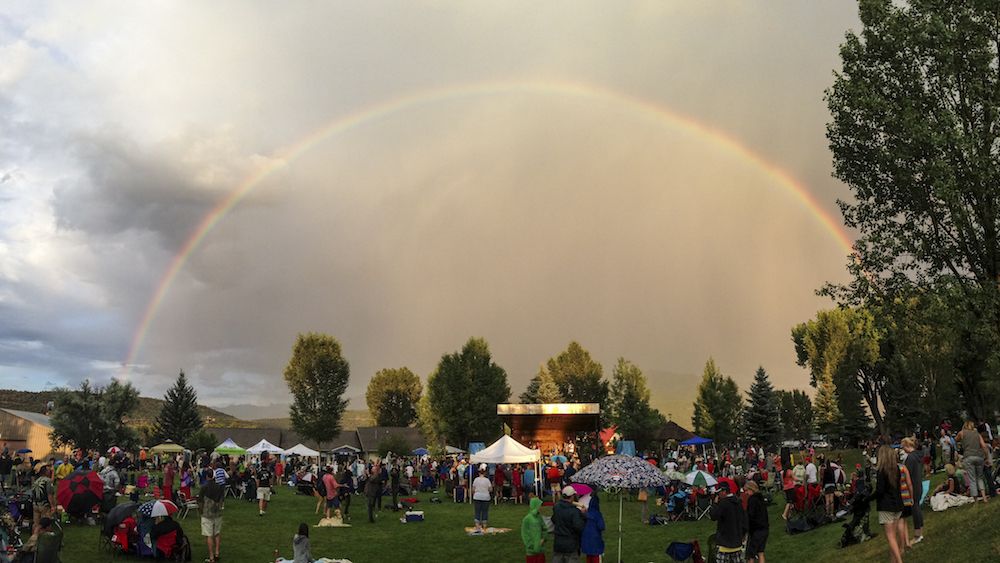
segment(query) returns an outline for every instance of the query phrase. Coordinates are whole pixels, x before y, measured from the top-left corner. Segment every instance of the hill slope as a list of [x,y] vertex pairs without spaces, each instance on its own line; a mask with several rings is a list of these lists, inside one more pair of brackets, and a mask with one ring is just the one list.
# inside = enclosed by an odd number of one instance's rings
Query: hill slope
[[[4,389],[0,389],[0,408],[7,408],[35,412],[44,412],[49,401],[53,401],[56,393],[52,391],[35,392]],[[138,406],[130,419],[134,424],[151,424],[162,408],[163,400],[144,397],[140,397]],[[216,426],[234,426],[243,422],[232,416],[206,406],[198,405],[199,413],[207,425]]]

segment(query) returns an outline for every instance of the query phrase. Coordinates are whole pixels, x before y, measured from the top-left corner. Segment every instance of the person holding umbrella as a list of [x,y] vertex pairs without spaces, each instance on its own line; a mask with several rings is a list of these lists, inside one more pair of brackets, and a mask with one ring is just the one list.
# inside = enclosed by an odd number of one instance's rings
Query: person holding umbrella
[[581,550],[586,557],[586,563],[600,563],[603,554],[605,550],[605,546],[603,538],[603,532],[605,528],[605,522],[602,514],[600,510],[599,498],[596,492],[591,492],[586,515],[586,522],[581,537]]

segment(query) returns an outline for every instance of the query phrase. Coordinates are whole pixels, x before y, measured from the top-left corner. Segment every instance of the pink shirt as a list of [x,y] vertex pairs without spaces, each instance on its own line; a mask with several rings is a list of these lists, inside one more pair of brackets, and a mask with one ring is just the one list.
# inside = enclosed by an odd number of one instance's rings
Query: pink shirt
[[334,476],[330,473],[326,473],[323,477],[323,482],[325,486],[326,490],[326,499],[329,500],[336,498],[338,491],[338,484]]

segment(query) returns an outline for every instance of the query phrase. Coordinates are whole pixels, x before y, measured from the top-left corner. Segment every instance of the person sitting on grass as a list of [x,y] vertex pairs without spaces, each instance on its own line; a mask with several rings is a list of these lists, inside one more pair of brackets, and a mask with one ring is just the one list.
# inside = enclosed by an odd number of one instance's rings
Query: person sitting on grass
[[309,536],[309,526],[305,523],[300,523],[297,534],[293,537],[293,543],[294,563],[312,563],[311,550]]

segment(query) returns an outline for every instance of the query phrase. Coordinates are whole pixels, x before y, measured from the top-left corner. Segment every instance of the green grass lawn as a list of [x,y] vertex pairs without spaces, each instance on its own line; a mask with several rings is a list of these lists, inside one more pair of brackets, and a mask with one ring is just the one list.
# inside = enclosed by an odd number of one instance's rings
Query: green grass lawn
[[[472,524],[472,506],[429,503],[430,494],[420,494],[419,509],[425,510],[426,522],[401,524],[396,513],[384,509],[374,525],[367,522],[363,497],[355,497],[351,510],[353,528],[310,528],[314,557],[348,558],[355,563],[394,561],[476,562],[481,561],[523,561],[523,552],[518,529],[526,506],[507,505],[493,506],[490,511],[490,526],[513,528],[510,533],[488,537],[468,537],[462,529]],[[291,540],[300,522],[317,523],[314,500],[284,488],[274,498],[267,516],[258,517],[255,503],[227,500],[222,537],[223,560],[236,563],[269,562],[275,547],[283,556],[291,558]],[[1000,538],[993,529],[1000,512],[1000,498],[987,505],[977,504],[934,514],[926,507],[926,540],[906,554],[905,561],[924,562],[958,561],[969,562],[1000,561]],[[843,530],[837,523],[795,536],[786,535],[780,515],[784,502],[778,498],[770,510],[772,526],[767,550],[768,562],[887,561],[888,551],[873,511],[871,528],[880,534],[875,540],[842,550],[835,546]],[[623,541],[623,561],[669,561],[663,550],[671,541],[699,539],[704,547],[715,526],[712,521],[683,522],[653,527],[640,524],[641,505],[633,500],[624,502]],[[68,526],[62,560],[67,563],[89,563],[109,560],[107,556],[98,552],[98,531],[96,527]],[[602,494],[602,507],[609,527],[605,534],[607,560],[616,560],[618,505],[616,498]],[[182,523],[194,546],[194,561],[203,561],[208,553],[200,535],[199,518],[193,511]],[[551,515],[551,508],[543,508],[543,514]]]

